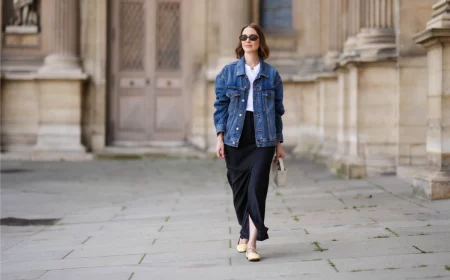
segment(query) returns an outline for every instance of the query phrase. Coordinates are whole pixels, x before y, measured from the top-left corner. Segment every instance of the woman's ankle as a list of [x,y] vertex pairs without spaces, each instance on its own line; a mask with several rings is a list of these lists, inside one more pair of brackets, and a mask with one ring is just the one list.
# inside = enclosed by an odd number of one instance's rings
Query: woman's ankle
[[239,240],[239,244],[248,244],[249,239],[247,238],[240,238]]
[[253,241],[249,240],[247,244],[248,244],[248,247],[253,248],[257,249],[256,248],[256,241]]

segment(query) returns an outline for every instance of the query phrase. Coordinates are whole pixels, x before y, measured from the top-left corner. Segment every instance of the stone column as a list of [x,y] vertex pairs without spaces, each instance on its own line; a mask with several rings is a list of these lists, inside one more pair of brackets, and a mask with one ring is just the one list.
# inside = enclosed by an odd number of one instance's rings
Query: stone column
[[428,105],[427,140],[426,146],[427,150],[428,170],[416,175],[413,181],[413,186],[416,193],[421,194],[430,199],[446,199],[450,198],[450,58],[450,0],[442,0],[432,6],[434,11],[432,17],[428,22],[425,30],[414,37],[416,43],[420,44],[428,50],[428,76],[429,76],[427,101]]
[[361,7],[365,4],[359,0],[347,0],[347,4],[346,29],[345,40],[343,48],[343,52],[342,57],[345,58],[349,58],[355,56],[355,52],[354,50],[356,46],[357,41],[356,36],[359,32],[361,27]]
[[342,35],[345,31],[346,25],[343,25],[343,12],[345,12],[344,5],[348,2],[345,0],[328,0],[328,23],[329,28],[328,37],[328,47],[327,52],[324,57],[324,64],[328,70],[333,70],[337,63],[339,59],[342,48]]
[[328,37],[323,34],[322,26],[324,25],[322,20],[323,16],[323,5],[322,1],[314,0],[304,0],[296,2],[300,7],[299,21],[301,21],[301,25],[297,28],[300,30],[301,34],[297,47],[297,53],[299,57],[302,57],[302,61],[298,68],[300,68],[299,73],[307,76],[321,70],[324,51],[322,51],[322,39]]
[[395,32],[393,22],[393,4],[394,0],[361,0],[361,12],[364,18],[362,22],[362,27],[357,37],[356,48],[362,60],[376,60],[387,57],[395,57],[396,53],[395,36]]
[[53,0],[45,1],[44,5],[52,5],[53,13],[50,17],[54,21],[52,25],[53,30],[50,43],[50,54],[44,59],[44,64],[38,71],[37,78],[39,90],[39,128],[38,139],[35,150],[44,152],[69,153],[77,152],[84,153],[85,149],[81,142],[81,123],[83,82],[88,77],[83,72],[79,60],[79,32],[78,28],[80,24],[79,15],[79,0]]
[[53,75],[58,72],[66,74],[68,72],[74,74],[81,74],[82,72],[78,56],[79,54],[79,0],[54,0],[46,3],[47,4],[53,3],[53,35],[51,38],[50,48],[52,53],[45,58],[44,65],[39,71],[41,74],[50,73]]
[[219,45],[218,43],[220,59],[218,64],[222,66],[236,59],[234,51],[239,41],[238,39],[241,28],[245,25],[250,23],[250,0],[230,0],[228,1],[220,1],[219,4],[220,9]]

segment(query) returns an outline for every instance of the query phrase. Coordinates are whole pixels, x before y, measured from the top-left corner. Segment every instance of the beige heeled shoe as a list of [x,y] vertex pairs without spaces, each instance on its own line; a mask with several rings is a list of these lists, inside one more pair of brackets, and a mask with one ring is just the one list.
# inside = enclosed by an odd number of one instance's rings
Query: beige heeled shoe
[[[247,249],[246,256],[249,261],[260,261],[260,255],[257,253],[256,248],[252,247],[249,247],[248,245]],[[249,250],[252,249],[254,250],[254,252],[250,252],[247,250]]]
[[243,253],[247,251],[247,249],[248,245],[246,244],[239,244],[240,239],[239,238],[236,248],[239,253]]

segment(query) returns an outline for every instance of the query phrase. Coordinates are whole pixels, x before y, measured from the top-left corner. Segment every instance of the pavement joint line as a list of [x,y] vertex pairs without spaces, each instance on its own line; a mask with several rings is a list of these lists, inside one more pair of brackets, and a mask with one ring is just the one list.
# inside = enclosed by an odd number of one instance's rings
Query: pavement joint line
[[134,273],[133,271],[128,279],[129,280],[131,280],[133,278],[134,274]]
[[102,230],[104,226],[103,224],[98,230]]
[[64,259],[72,253],[75,249],[74,249],[71,251],[62,258],[63,259]]
[[232,229],[233,228],[229,227],[229,234],[232,234]]
[[138,264],[141,264],[145,257],[146,257],[147,253],[145,253],[140,260]]
[[162,231],[164,227],[164,225],[162,225],[158,231],[158,232],[162,232]]
[[413,247],[422,253],[428,253],[422,250],[416,246],[411,246]]
[[292,210],[288,205],[287,209],[291,214],[292,212]]
[[168,222],[170,220],[170,216],[168,216],[165,218],[165,222]]
[[42,232],[43,232],[49,228],[53,226],[58,224],[59,222],[53,225],[46,226],[42,229],[32,234],[30,237],[34,236]]
[[37,278],[35,279],[39,279],[46,274],[46,273],[50,271],[51,270],[47,270],[45,271]]
[[153,239],[155,240],[152,242],[152,245],[154,245],[157,239]]
[[364,180],[367,182],[371,184],[377,188],[378,188],[394,196],[405,201],[411,202],[412,203],[429,210],[434,212],[439,213],[439,211],[429,208],[423,205],[419,202],[418,201],[409,199],[404,197],[400,195],[398,195],[390,191],[379,185],[374,183],[369,180]]
[[337,269],[335,264],[329,259],[328,258],[328,262],[333,268],[336,272],[339,272],[339,270]]
[[229,247],[231,250],[232,246],[232,242],[230,238],[229,243]]
[[329,191],[325,192],[330,194],[339,200],[342,204],[346,205],[344,201],[341,197],[336,196],[336,194],[335,194],[331,191]]
[[4,250],[4,252],[8,251],[9,249],[25,241],[26,240],[21,240],[11,245]]
[[309,231],[308,233],[307,229],[304,229],[305,233],[308,235],[309,235]]
[[89,236],[86,240],[81,243],[84,244],[93,236]]
[[397,237],[399,237],[399,235],[388,227],[387,227],[384,229],[392,233]]
[[232,266],[232,258],[230,256],[229,261],[229,266]]
[[377,222],[374,218],[370,217],[369,218],[369,219],[378,224],[378,220]]

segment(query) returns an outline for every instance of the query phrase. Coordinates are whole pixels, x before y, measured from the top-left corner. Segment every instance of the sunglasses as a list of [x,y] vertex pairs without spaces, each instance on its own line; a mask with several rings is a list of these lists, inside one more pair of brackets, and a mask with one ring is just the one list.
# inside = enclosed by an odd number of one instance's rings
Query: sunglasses
[[249,36],[248,36],[244,34],[244,35],[239,36],[240,41],[247,41],[245,40],[250,39],[251,41],[255,41],[258,40],[259,37],[257,35],[253,34]]

